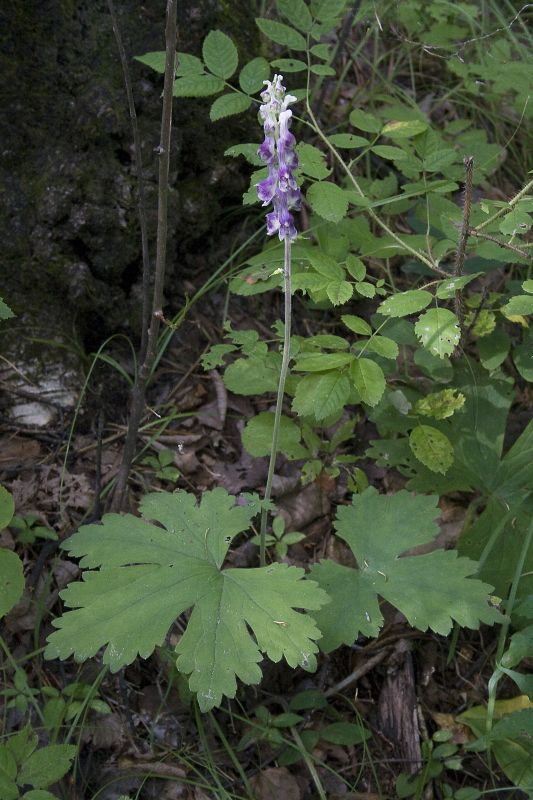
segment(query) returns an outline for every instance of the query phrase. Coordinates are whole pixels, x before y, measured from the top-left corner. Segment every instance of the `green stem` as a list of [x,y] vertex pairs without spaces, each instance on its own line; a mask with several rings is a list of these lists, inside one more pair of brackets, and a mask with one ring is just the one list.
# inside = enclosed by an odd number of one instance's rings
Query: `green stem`
[[486,227],[513,208],[516,204],[533,186],[533,180],[531,180],[509,201],[507,205],[501,208],[490,217],[475,227],[473,231],[481,231]]
[[511,622],[511,616],[513,609],[520,580],[522,576],[525,561],[533,539],[533,520],[527,531],[516,567],[514,576],[505,609],[506,617],[501,627],[495,661],[495,669],[488,683],[488,695],[486,729],[486,735],[491,732],[495,708],[497,686],[504,673],[499,665],[504,652],[508,632]]
[[[271,492],[278,447],[279,432],[285,386],[290,357],[291,313],[291,242],[289,237],[285,237],[284,242],[284,330],[283,353],[277,396],[273,431],[271,451],[264,498],[266,504],[271,498]],[[264,506],[261,513],[260,534],[260,566],[266,566],[266,535],[268,512]]]

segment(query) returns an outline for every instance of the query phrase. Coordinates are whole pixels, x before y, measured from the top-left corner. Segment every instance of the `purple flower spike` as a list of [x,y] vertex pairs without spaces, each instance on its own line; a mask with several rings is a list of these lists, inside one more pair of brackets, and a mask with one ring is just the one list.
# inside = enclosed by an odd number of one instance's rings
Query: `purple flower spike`
[[273,81],[265,81],[266,89],[260,94],[264,104],[260,106],[260,113],[264,123],[265,139],[258,151],[258,155],[269,167],[269,176],[256,185],[258,197],[265,206],[272,202],[273,210],[266,215],[267,229],[268,236],[277,232],[280,240],[287,238],[292,241],[296,238],[297,232],[290,209],[299,209],[301,198],[300,191],[292,171],[298,166],[298,158],[294,150],[296,139],[289,129],[292,112],[287,106],[297,99],[285,93],[281,75],[275,75]]

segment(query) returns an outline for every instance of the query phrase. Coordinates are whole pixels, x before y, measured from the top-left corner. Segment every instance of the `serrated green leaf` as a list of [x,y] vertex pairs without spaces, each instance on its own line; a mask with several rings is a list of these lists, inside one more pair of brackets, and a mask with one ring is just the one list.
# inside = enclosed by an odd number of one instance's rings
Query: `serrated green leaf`
[[375,406],[380,401],[385,389],[385,379],[382,368],[373,360],[366,358],[357,358],[351,365],[350,372],[353,383],[362,401],[371,406]]
[[377,312],[385,316],[392,317],[403,317],[417,312],[427,307],[433,298],[431,293],[425,290],[411,290],[404,292],[395,294],[383,301],[378,307]]
[[368,323],[360,317],[353,315],[344,315],[340,317],[344,325],[357,334],[365,336],[370,336],[372,332],[372,329]]
[[175,71],[176,77],[182,77],[188,75],[202,74],[205,70],[203,62],[197,57],[188,53],[178,52],[176,55],[176,69]]
[[298,371],[315,372],[323,372],[343,367],[353,361],[354,357],[351,353],[340,353],[302,353],[297,357],[294,369]]
[[310,65],[310,72],[318,76],[335,76],[336,73],[334,68],[328,65],[324,64],[315,64]]
[[210,71],[216,76],[225,80],[229,79],[234,73],[237,68],[238,62],[238,52],[231,38],[221,31],[212,29],[204,40],[202,47],[202,53],[205,64]]
[[6,614],[14,607],[21,597],[24,590],[24,579],[23,566],[21,561],[17,554],[7,549],[0,549],[0,618]]
[[43,747],[33,752],[22,765],[17,781],[21,786],[28,784],[37,789],[43,789],[58,781],[67,773],[78,749],[73,745],[61,744]]
[[501,308],[501,312],[507,317],[518,315],[522,316],[533,314],[533,295],[523,294],[525,295],[517,295],[511,298],[508,303]]
[[174,82],[173,89],[173,96],[178,97],[207,97],[218,93],[224,89],[224,83],[222,79],[209,75],[188,75],[179,78]]
[[270,73],[270,67],[268,61],[262,57],[257,57],[248,62],[241,70],[239,76],[239,84],[242,90],[248,94],[254,94],[261,91],[264,87],[264,81],[268,80]]
[[240,395],[249,395],[262,394],[266,392],[277,392],[281,362],[281,356],[277,353],[272,352],[262,356],[238,359],[226,368],[223,378],[225,386],[228,390]]
[[439,430],[431,426],[425,425],[419,425],[412,430],[409,439],[409,446],[416,458],[429,469],[434,472],[445,474],[452,465],[454,461],[454,450],[452,444],[446,435]]
[[347,255],[345,264],[348,271],[353,278],[358,281],[363,281],[366,275],[366,267],[362,260],[351,253]]
[[14,312],[9,307],[3,300],[0,296],[0,320],[3,320],[11,318],[15,316]]
[[296,152],[298,156],[300,172],[313,178],[320,180],[329,176],[331,171],[327,166],[324,153],[314,146],[306,143],[299,143],[296,147]]
[[216,99],[212,105],[209,113],[211,121],[216,121],[226,117],[244,112],[250,107],[252,102],[249,97],[236,93],[231,93],[220,96]]
[[[267,456],[271,453],[274,422],[274,412],[262,412],[248,421],[242,435],[243,444],[248,453],[255,457]],[[301,430],[291,418],[281,415],[278,443],[278,450],[291,458],[305,458],[308,454],[306,449],[301,443]]]
[[446,167],[457,161],[458,155],[454,149],[442,149],[429,154],[423,159],[423,169],[429,172],[436,172],[441,171]]
[[337,263],[336,259],[329,255],[319,248],[312,248],[308,253],[308,257],[314,270],[331,281],[342,281],[345,277],[344,269]]
[[381,157],[388,160],[399,161],[404,160],[408,158],[408,153],[399,147],[384,145],[377,145],[372,147],[371,151]]
[[382,122],[374,115],[363,111],[359,109],[353,109],[349,117],[350,124],[359,129],[360,130],[371,133],[380,133],[382,126]]
[[367,298],[372,298],[376,295],[376,290],[374,285],[366,281],[359,281],[354,287],[356,292],[360,295]]
[[311,185],[307,193],[307,199],[313,210],[320,216],[328,221],[338,223],[346,216],[348,208],[348,197],[343,189],[333,183],[329,182],[320,181]]
[[[530,330],[524,338],[522,344],[516,346],[513,350],[513,361],[516,368],[520,375],[528,382],[533,382],[533,336]],[[509,348],[508,347],[505,354],[506,356]]]
[[361,724],[357,724],[344,722],[336,722],[328,725],[320,729],[320,738],[324,740],[338,745],[351,746],[362,743],[371,737],[371,733],[366,727]]
[[161,643],[174,619],[189,608],[193,608],[186,631],[176,648],[178,670],[190,674],[189,687],[198,694],[200,709],[205,712],[221,702],[223,695],[234,697],[237,677],[247,683],[257,683],[262,675],[258,665],[264,654],[277,663],[284,656],[288,664],[314,670],[319,632],[311,618],[293,609],[316,609],[328,600],[324,592],[302,581],[303,570],[277,563],[260,569],[220,569],[233,538],[248,528],[258,505],[235,506],[235,499],[219,488],[203,494],[200,506],[193,495],[180,491],[171,494],[162,492],[146,496],[139,507],[144,519],[160,523],[161,528],[131,515],[105,515],[101,525],[84,526],[64,544],[71,555],[81,558],[81,567],[102,569],[85,572],[83,582],[71,583],[62,595],[66,605],[74,608],[53,623],[59,629],[50,635],[45,657],[86,659],[105,646],[104,661],[115,672],[139,655],[146,657]]
[[310,53],[320,59],[327,61],[331,59],[333,52],[332,45],[324,43],[314,45],[310,50]]
[[257,143],[244,143],[231,146],[225,150],[224,155],[231,157],[237,157],[242,154],[250,164],[257,166],[263,164],[262,160],[257,153],[259,146]]
[[353,292],[353,288],[351,284],[346,281],[334,281],[336,282],[331,282],[327,285],[326,290],[328,297],[334,306],[341,305],[347,302],[351,299]]
[[[164,74],[165,70],[166,56],[166,51],[155,51],[151,52],[148,52],[140,56],[134,56],[134,60],[135,60],[149,67],[160,74]],[[203,66],[200,71],[203,71]]]
[[398,356],[399,350],[397,343],[390,338],[378,335],[375,335],[362,345],[369,351],[376,353],[384,358],[395,360]]
[[314,5],[314,17],[321,21],[326,20],[328,21],[339,15],[345,8],[347,0],[317,0]]
[[527,280],[522,283],[522,290],[528,293],[533,294],[533,279],[528,279],[530,280]]
[[311,568],[311,576],[330,594],[331,602],[314,615],[323,633],[321,648],[328,652],[342,644],[352,645],[359,633],[369,636],[376,636],[383,623],[378,600],[379,595],[399,609],[411,625],[421,630],[429,628],[443,636],[450,632],[453,620],[466,627],[477,628],[480,622],[492,623],[501,620],[501,615],[487,603],[491,587],[478,580],[467,577],[475,573],[477,564],[469,559],[459,558],[454,550],[439,550],[420,556],[401,556],[406,550],[433,541],[438,531],[435,521],[438,514],[437,497],[415,496],[404,490],[391,495],[380,495],[373,487],[352,498],[352,505],[337,508],[336,534],[347,543],[355,557],[360,569],[354,569],[329,561],[323,561]]
[[318,421],[325,419],[341,410],[347,402],[350,394],[350,384],[347,376],[334,371],[323,374],[308,374],[298,384],[292,406],[293,410],[300,416],[312,416]]
[[433,308],[421,315],[415,326],[415,333],[425,348],[434,355],[440,358],[451,355],[459,342],[461,334],[457,317],[454,313],[444,308]]
[[[509,335],[503,329],[497,329],[488,335],[477,340],[477,347],[481,363],[487,370],[492,371],[498,368],[505,360],[510,350],[511,342]],[[513,357],[516,358],[516,353],[519,348],[514,348]]]
[[276,6],[279,13],[287,19],[289,23],[305,33],[307,33],[312,29],[313,23],[311,14],[304,0],[276,0]]
[[350,134],[334,134],[329,137],[329,142],[339,149],[350,149],[368,146],[369,142],[363,137]]
[[295,59],[276,59],[271,62],[271,66],[274,67],[284,73],[293,73],[305,71],[307,70],[307,64],[301,60]]
[[276,43],[298,51],[304,51],[308,48],[305,37],[295,29],[287,25],[265,18],[256,18],[255,21],[261,32],[270,39]]
[[[22,800],[57,800],[57,796],[52,794],[46,790],[36,789],[38,790],[31,790],[23,795]],[[119,797],[118,800],[122,800]],[[127,797],[126,800],[130,800]]]
[[514,208],[508,213],[503,218],[499,225],[499,229],[502,234],[510,236],[524,234],[531,228],[533,221],[532,216],[519,208]]
[[393,121],[385,125],[381,131],[382,135],[391,138],[409,138],[424,132],[428,127],[428,123],[420,119],[414,119],[408,120]]
[[456,277],[451,277],[448,279],[442,281],[437,285],[436,296],[439,299],[448,299],[453,297],[456,291],[460,290],[465,287],[469,283],[484,273],[473,273],[473,274]]

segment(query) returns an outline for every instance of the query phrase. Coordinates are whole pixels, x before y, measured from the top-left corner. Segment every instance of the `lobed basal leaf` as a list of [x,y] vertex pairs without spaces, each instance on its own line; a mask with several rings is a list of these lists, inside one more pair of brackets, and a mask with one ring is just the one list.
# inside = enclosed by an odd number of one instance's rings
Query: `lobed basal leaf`
[[401,556],[405,551],[433,540],[436,535],[437,497],[416,496],[404,491],[388,496],[379,494],[373,487],[353,497],[352,505],[340,507],[335,525],[337,535],[348,544],[358,562],[357,570],[326,560],[312,567],[311,575],[331,597],[331,603],[314,615],[323,635],[321,646],[327,652],[343,644],[351,645],[360,633],[367,636],[377,636],[384,620],[379,607],[379,597],[385,599],[401,611],[411,625],[421,630],[431,629],[443,636],[450,632],[453,620],[466,627],[477,628],[480,622],[493,623],[501,619],[501,615],[489,605],[490,586],[470,576],[476,572],[477,564],[451,550],[436,550],[427,554]]
[[[105,647],[103,659],[113,672],[132,662],[138,655],[147,658],[164,639],[171,625],[182,612],[193,608],[187,628],[176,649],[178,669],[191,674],[190,687],[197,692],[200,708],[205,712],[221,702],[223,695],[234,697],[237,677],[246,683],[258,683],[261,677],[260,662],[265,654],[275,662],[284,657],[290,666],[313,670],[316,666],[317,641],[321,635],[312,618],[296,609],[318,610],[329,598],[313,581],[303,581],[304,571],[281,563],[258,569],[220,569],[233,538],[248,528],[258,503],[236,506],[235,499],[220,488],[204,494],[200,505],[186,492],[148,494],[139,507],[145,521],[131,515],[106,514],[101,525],[85,525],[64,544],[71,556],[81,557],[81,567],[95,568],[84,572],[83,581],[71,583],[61,595],[70,610],[53,623],[59,629],[50,635],[45,657],[64,659],[72,655],[81,662]],[[157,521],[162,528],[145,520]]]

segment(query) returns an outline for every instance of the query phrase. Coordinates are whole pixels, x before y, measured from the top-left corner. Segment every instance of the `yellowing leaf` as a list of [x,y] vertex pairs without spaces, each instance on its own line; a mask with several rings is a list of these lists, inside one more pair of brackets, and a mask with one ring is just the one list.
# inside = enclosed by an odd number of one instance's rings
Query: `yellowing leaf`
[[445,474],[452,465],[454,460],[454,453],[452,444],[446,435],[432,426],[424,425],[419,425],[412,430],[409,439],[409,445],[416,458],[432,471]]

